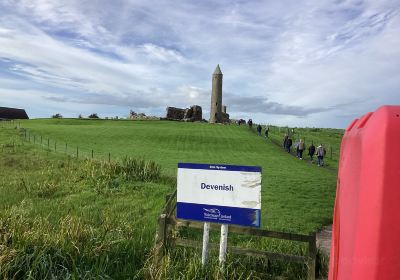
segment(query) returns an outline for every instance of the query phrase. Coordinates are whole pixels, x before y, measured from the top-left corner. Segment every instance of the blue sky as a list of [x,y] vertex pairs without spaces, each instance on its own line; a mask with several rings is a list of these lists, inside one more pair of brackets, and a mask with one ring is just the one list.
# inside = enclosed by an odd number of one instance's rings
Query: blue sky
[[385,104],[400,104],[400,1],[387,0],[349,1],[155,1],[99,1],[0,0],[0,106],[25,108],[31,117],[48,117],[57,112],[66,117],[75,117],[96,112],[101,116],[127,116],[130,110],[163,117],[167,106],[188,107],[195,104],[203,106],[204,118],[208,119],[212,73],[218,63],[224,75],[223,100],[232,118],[252,118],[257,122],[296,126],[344,127],[354,118]]

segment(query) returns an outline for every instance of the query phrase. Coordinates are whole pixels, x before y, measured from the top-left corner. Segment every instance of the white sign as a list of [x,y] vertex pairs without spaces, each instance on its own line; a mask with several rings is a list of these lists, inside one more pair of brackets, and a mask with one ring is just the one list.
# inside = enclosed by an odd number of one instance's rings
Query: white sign
[[207,164],[178,163],[177,190],[177,217],[183,219],[195,220],[228,224],[234,224],[260,227],[261,193],[261,168],[254,166],[241,166],[229,165]]

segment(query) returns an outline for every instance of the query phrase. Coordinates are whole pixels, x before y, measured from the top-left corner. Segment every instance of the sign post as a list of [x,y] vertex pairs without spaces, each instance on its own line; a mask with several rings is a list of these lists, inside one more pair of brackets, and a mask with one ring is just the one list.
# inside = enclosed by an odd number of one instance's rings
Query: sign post
[[209,234],[210,223],[206,222],[204,223],[203,238],[202,256],[202,265],[203,267],[206,265],[208,257],[208,252]]
[[228,225],[227,224],[223,224],[222,226],[221,224],[221,233],[220,242],[219,261],[221,269],[223,270],[226,259],[227,243],[228,229]]
[[177,218],[180,219],[200,221],[204,222],[202,261],[203,266],[206,264],[208,255],[208,244],[210,223],[216,223],[221,224],[221,234],[219,260],[222,269],[226,259],[228,228],[228,224],[245,226],[260,227],[261,199],[261,167],[255,166],[244,166],[211,164],[178,163],[177,190]]

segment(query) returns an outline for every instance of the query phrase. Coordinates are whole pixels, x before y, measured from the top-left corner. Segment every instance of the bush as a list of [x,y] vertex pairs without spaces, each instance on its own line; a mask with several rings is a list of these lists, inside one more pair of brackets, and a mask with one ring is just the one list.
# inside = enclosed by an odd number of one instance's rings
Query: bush
[[98,117],[97,113],[94,113],[88,116],[90,117],[88,118],[93,119],[99,119],[99,115]]
[[88,184],[95,187],[98,192],[103,192],[106,190],[117,190],[121,183],[131,181],[154,182],[160,182],[161,178],[161,166],[150,160],[137,159],[126,157],[120,162],[112,162],[100,161],[86,160],[80,168],[78,177],[81,179],[87,179]]
[[62,115],[59,113],[52,115],[52,118],[62,118]]

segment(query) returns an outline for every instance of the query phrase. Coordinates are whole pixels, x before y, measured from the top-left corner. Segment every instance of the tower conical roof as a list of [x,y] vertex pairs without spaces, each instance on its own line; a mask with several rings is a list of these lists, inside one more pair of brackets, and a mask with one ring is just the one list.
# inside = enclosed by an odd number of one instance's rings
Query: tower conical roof
[[222,74],[219,64],[218,64],[213,74],[214,75],[222,75]]

